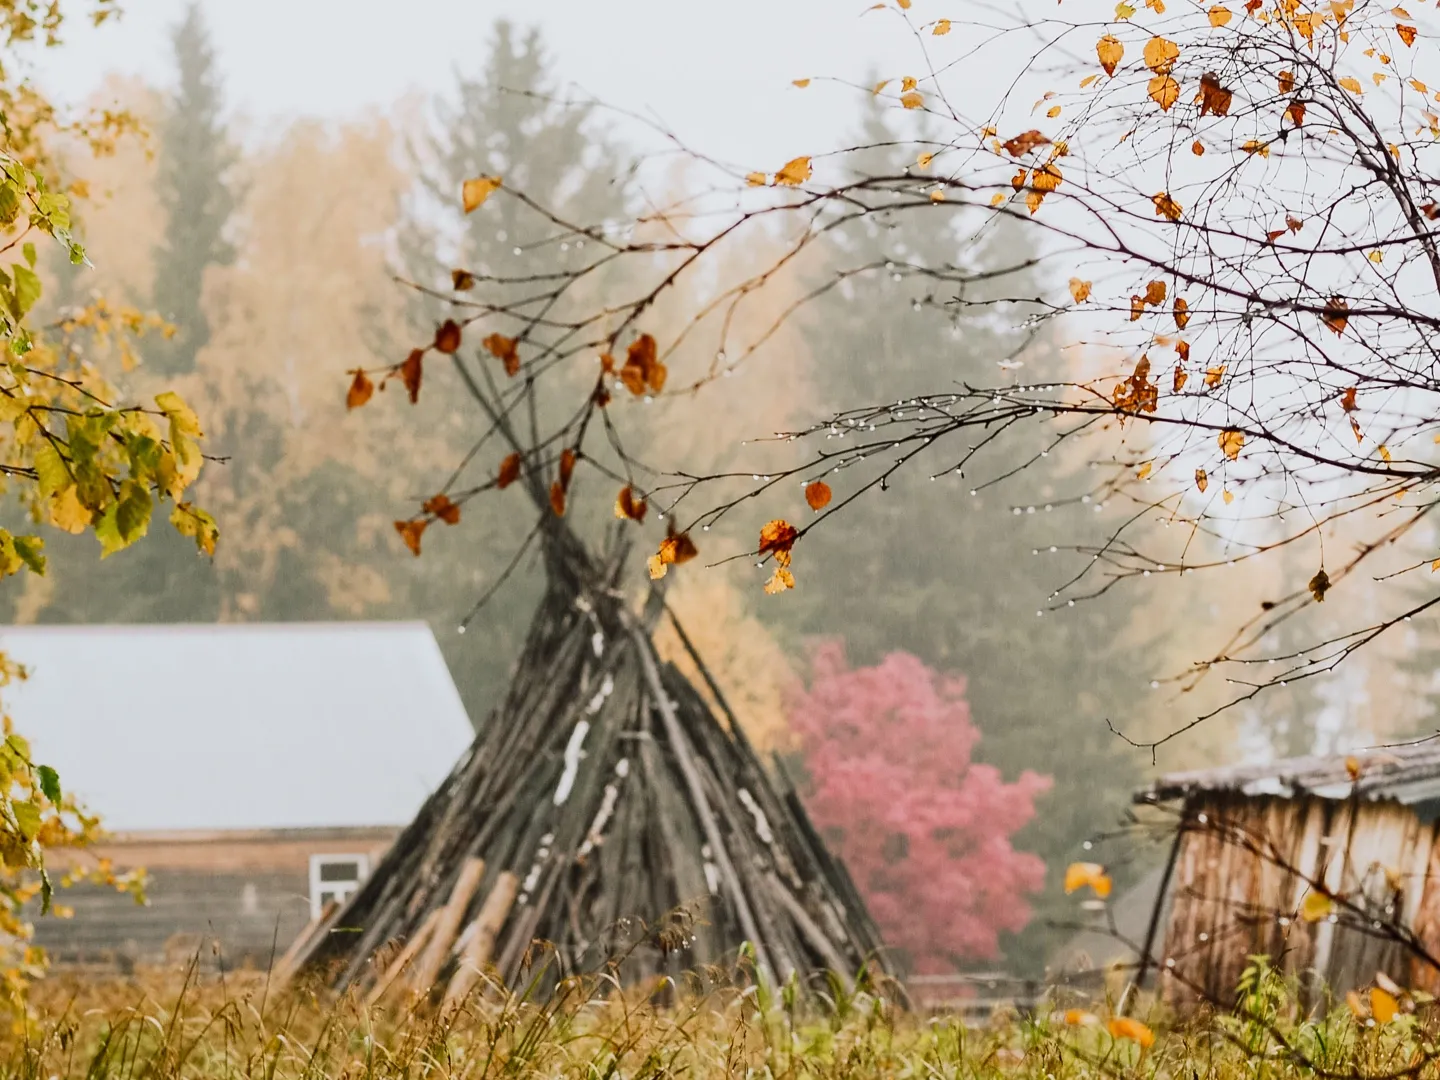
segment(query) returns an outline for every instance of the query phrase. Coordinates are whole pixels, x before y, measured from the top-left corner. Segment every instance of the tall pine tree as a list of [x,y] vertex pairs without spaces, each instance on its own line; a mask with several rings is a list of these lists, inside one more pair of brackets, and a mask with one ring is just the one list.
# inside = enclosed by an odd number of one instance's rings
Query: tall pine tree
[[171,36],[178,70],[178,84],[160,128],[158,189],[167,217],[164,239],[157,249],[152,301],[156,310],[176,326],[176,336],[161,347],[150,349],[152,369],[166,375],[192,371],[196,355],[209,339],[209,328],[200,303],[205,268],[213,264],[226,265],[235,254],[224,233],[236,202],[229,175],[237,156],[224,127],[220,81],[208,32],[198,4],[193,2]]

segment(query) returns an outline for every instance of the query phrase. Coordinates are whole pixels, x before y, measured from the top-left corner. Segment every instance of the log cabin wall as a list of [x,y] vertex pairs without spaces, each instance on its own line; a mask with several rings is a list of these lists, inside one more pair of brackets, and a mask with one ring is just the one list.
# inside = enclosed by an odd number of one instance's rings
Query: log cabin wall
[[[1312,1005],[1325,993],[1337,995],[1370,983],[1378,972],[1425,990],[1440,982],[1436,966],[1376,930],[1397,920],[1440,948],[1440,845],[1434,844],[1435,824],[1397,802],[1270,796],[1211,791],[1192,795],[1183,806],[1181,844],[1170,888],[1171,911],[1160,962],[1163,995],[1172,1005],[1233,1004],[1237,982],[1252,956],[1263,955],[1296,979]],[[1312,880],[1360,907],[1359,913],[1337,906],[1333,917],[1309,923],[1300,913]]]
[[282,954],[311,918],[311,857],[317,855],[362,855],[373,869],[399,830],[386,827],[213,832],[141,833],[117,836],[82,853],[69,853],[69,859],[52,858],[52,876],[58,877],[70,866],[108,859],[118,872],[144,867],[147,877],[145,906],[109,887],[84,883],[57,891],[56,902],[74,910],[73,918],[40,918],[36,924],[36,941],[58,965],[129,969],[137,965],[185,965],[200,951],[202,964],[211,969],[218,962],[228,969],[265,968]]

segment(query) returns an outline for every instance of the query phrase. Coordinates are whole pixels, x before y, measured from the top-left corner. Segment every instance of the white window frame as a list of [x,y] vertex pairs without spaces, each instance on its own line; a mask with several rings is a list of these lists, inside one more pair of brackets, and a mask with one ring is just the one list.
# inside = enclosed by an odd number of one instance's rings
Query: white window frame
[[[369,858],[367,854],[347,853],[330,853],[326,854],[311,854],[309,862],[309,894],[312,919],[319,919],[324,907],[322,896],[329,895],[341,903],[365,881],[369,872]],[[358,874],[354,881],[323,881],[321,875],[323,867],[339,864],[354,866]]]

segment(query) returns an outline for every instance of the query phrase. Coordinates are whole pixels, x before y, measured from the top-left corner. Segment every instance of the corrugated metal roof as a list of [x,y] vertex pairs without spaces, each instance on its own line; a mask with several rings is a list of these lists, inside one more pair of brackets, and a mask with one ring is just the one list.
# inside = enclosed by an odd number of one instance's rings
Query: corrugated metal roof
[[[1136,802],[1164,802],[1203,792],[1229,791],[1247,795],[1274,795],[1288,798],[1303,794],[1325,799],[1343,800],[1356,796],[1369,800],[1393,800],[1408,806],[1440,798],[1440,738],[1405,745],[1355,753],[1285,759],[1269,763],[1172,773],[1161,777],[1134,797]],[[1349,758],[1360,764],[1358,780],[1350,774]]]
[[472,729],[434,637],[423,622],[0,627],[0,648],[31,671],[29,680],[5,690],[4,702],[18,729],[30,739],[36,760],[56,767],[66,788],[79,796],[115,831],[403,825],[471,742]]

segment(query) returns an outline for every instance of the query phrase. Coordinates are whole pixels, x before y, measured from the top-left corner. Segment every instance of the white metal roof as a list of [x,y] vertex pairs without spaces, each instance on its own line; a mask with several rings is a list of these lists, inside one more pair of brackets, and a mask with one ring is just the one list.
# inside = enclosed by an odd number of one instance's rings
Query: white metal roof
[[31,678],[4,691],[4,702],[19,731],[30,739],[35,761],[55,766],[66,789],[75,793],[114,831],[312,827],[406,824],[472,740],[472,729],[436,641],[423,622],[0,627],[0,648],[29,669]]

